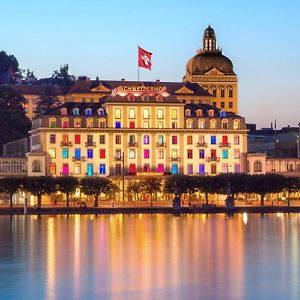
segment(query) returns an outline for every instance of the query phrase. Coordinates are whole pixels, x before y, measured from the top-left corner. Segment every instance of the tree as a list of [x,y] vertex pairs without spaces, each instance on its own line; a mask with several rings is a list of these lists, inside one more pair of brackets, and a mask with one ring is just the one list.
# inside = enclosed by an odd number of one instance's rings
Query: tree
[[178,192],[180,193],[178,194],[186,193],[190,189],[191,179],[190,179],[192,176],[177,174],[179,175],[173,175],[167,178],[165,182],[165,189],[167,193],[174,193],[175,183],[176,182]]
[[105,194],[109,192],[111,187],[111,180],[107,179],[108,178],[96,177],[86,177],[88,178],[83,178],[80,183],[81,183],[82,190],[84,194],[89,195],[93,195],[94,197],[94,207],[98,207],[98,202],[99,194],[103,193]]
[[68,176],[61,176],[63,177],[59,177],[55,178],[55,182],[57,189],[61,192],[66,194],[66,206],[69,207],[69,197],[71,193],[74,193],[79,184],[79,182],[77,178],[76,177]]
[[286,179],[285,177],[284,188],[287,193],[288,205],[289,207],[290,205],[290,194],[299,191],[300,187],[300,179],[297,177],[287,177]]
[[24,76],[23,77],[27,84],[32,84],[36,83],[38,79],[37,78],[34,74],[34,72],[29,70],[28,68],[25,72],[26,72]]
[[139,192],[140,194],[143,190],[143,187],[141,181],[132,181],[132,183],[131,181],[127,187],[127,193],[129,194],[133,194],[135,197],[136,202],[137,200]]
[[61,66],[59,70],[55,70],[52,76],[52,80],[53,84],[64,85],[71,85],[75,82],[75,78],[76,79],[74,75],[70,75],[69,72],[69,66],[70,65],[66,64]]
[[26,116],[24,107],[25,99],[22,95],[10,86],[0,86],[0,121],[1,125],[0,138],[0,151],[2,154],[2,148],[5,143],[16,140],[22,138],[27,137],[31,126],[30,120]]
[[58,97],[54,95],[41,94],[37,102],[37,105],[35,109],[35,112],[37,116],[41,116],[43,115],[50,109],[58,107],[61,103]]
[[10,67],[12,68],[12,69],[15,73],[19,73],[20,72],[19,67],[19,65],[18,61],[14,55],[9,55],[4,51],[0,51],[0,73],[2,73],[7,72]]
[[13,195],[20,189],[21,181],[19,178],[11,177],[0,178],[0,190],[10,196],[10,207],[13,207]]
[[208,205],[208,194],[216,192],[214,184],[214,177],[210,176],[198,176],[197,179],[197,186],[198,190],[205,194],[205,204]]
[[33,195],[37,196],[37,208],[41,208],[41,205],[42,195],[47,194],[49,194],[56,191],[55,190],[56,186],[55,185],[55,180],[53,177],[49,176],[41,176],[37,177],[34,176],[25,178],[23,185],[24,190],[31,193]]
[[161,180],[157,178],[151,177],[150,177],[143,179],[141,182],[141,186],[146,193],[150,194],[151,206],[153,206],[153,194],[155,194],[160,191],[161,191],[162,183],[161,185]]

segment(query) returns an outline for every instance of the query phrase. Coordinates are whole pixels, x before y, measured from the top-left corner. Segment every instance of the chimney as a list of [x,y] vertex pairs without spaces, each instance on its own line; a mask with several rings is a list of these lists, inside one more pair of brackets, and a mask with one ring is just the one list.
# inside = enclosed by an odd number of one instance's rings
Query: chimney
[[160,82],[160,79],[156,79],[156,82]]
[[121,81],[125,81],[125,78],[121,78]]

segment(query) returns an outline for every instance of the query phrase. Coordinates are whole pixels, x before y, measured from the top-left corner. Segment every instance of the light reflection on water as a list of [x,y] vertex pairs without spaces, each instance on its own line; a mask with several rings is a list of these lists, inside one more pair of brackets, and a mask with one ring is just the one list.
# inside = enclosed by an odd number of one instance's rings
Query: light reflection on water
[[179,217],[171,215],[95,215],[47,216],[38,217],[30,216],[0,216],[0,299],[140,299],[299,299],[300,292],[299,283],[299,231],[300,219],[298,214],[246,215],[241,214],[229,217],[224,215],[183,215]]

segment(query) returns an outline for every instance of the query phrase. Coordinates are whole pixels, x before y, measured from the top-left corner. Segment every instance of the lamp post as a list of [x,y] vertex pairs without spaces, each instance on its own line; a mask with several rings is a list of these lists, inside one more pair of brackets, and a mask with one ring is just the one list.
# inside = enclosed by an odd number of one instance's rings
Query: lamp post
[[298,141],[298,146],[297,153],[298,151],[297,156],[299,160],[300,158],[300,121],[298,124],[299,128],[298,139],[297,143]]
[[124,180],[125,182],[124,178],[125,174],[124,158],[124,151],[122,154],[122,196],[123,206],[125,206],[125,183]]

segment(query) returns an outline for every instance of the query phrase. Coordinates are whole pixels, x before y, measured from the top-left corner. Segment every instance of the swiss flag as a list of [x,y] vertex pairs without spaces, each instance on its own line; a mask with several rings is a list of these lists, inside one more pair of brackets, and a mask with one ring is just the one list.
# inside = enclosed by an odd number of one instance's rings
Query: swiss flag
[[151,70],[152,64],[151,59],[152,53],[145,50],[140,47],[138,47],[138,66],[144,68]]

